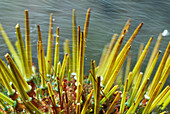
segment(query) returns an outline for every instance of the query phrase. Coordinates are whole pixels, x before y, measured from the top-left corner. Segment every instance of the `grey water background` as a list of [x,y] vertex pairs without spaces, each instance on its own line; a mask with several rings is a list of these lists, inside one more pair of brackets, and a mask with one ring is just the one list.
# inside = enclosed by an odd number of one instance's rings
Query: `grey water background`
[[[24,10],[27,9],[29,10],[31,37],[33,61],[36,63],[37,59],[37,49],[36,47],[38,38],[36,25],[39,24],[41,29],[44,47],[45,51],[47,46],[48,29],[49,19],[50,13],[53,13],[53,21],[54,23],[53,30],[54,34],[58,25],[60,28],[60,62],[63,58],[63,42],[67,37],[70,41],[70,46],[72,39],[72,9],[76,9],[76,23],[81,26],[81,30],[83,30],[84,23],[87,9],[91,8],[90,24],[89,27],[88,36],[86,44],[85,67],[85,72],[87,75],[90,68],[90,59],[96,60],[98,64],[104,45],[109,44],[113,34],[116,33],[120,34],[121,30],[128,19],[131,18],[131,25],[127,34],[124,40],[123,46],[140,22],[143,22],[144,24],[141,30],[134,41],[132,45],[131,51],[132,55],[132,69],[135,64],[137,57],[139,46],[142,43],[146,44],[150,37],[153,36],[153,40],[149,49],[150,50],[146,58],[142,67],[141,71],[144,72],[146,66],[151,53],[158,36],[162,32],[166,29],[170,31],[170,0],[125,0],[127,1],[119,0],[57,0],[0,0],[0,21],[2,24],[12,43],[14,44],[17,39],[15,32],[15,26],[18,22],[21,28],[23,39],[24,37],[25,28],[24,21]],[[0,36],[0,56],[4,61],[5,59],[4,55],[9,52],[7,47],[1,35]],[[162,51],[161,55],[156,66],[158,66],[170,39],[170,36],[165,36],[162,40],[160,48]],[[165,85],[169,85],[170,81],[169,78]],[[153,77],[156,69],[154,69]]]

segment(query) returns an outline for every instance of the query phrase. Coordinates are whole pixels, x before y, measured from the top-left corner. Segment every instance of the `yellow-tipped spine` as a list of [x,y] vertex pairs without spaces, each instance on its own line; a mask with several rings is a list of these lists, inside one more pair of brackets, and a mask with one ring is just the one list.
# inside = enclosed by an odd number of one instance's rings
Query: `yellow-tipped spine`
[[29,91],[30,89],[29,85],[27,83],[21,74],[19,70],[12,59],[8,53],[5,55],[5,57],[7,60],[9,65],[14,77],[15,77],[15,80],[17,77],[18,81],[15,82],[17,83],[21,83],[21,84],[23,87],[25,91]]
[[53,26],[53,15],[51,12],[50,16],[49,27],[48,39],[47,52],[47,56],[46,67],[47,75],[50,76],[51,74],[51,67],[48,62],[52,63],[53,59],[53,48],[54,38],[52,34],[53,34],[53,28],[52,30]]
[[59,27],[57,27],[56,38],[55,50],[54,59],[54,71],[57,72],[57,65],[59,61]]
[[42,43],[42,39],[40,27],[38,24],[37,26],[38,37],[38,41],[41,41]]
[[97,85],[95,84],[97,84],[96,80],[97,80],[96,76],[95,67],[95,61],[91,60],[91,76],[90,74],[92,81],[94,92],[93,91],[94,99],[96,99],[96,89]]
[[78,80],[79,68],[79,62],[80,48],[80,33],[81,35],[80,30],[80,26],[78,26],[77,35],[77,60],[76,64],[77,62],[76,69],[76,74]]
[[80,38],[80,47],[79,60],[79,69],[76,70],[78,70],[77,79],[78,77],[77,82],[79,82],[81,85],[81,90],[83,87],[83,77],[84,65],[83,67],[84,63],[84,55],[83,57],[84,53],[83,55],[84,49],[84,38],[83,33],[82,31]]
[[28,61],[26,54],[26,52],[24,48],[24,45],[21,33],[19,24],[17,24],[16,27],[16,32],[17,40],[19,44],[19,52],[22,64],[24,71],[24,75],[27,80],[30,80],[31,78],[31,76],[29,72],[28,64],[27,60]]
[[125,103],[126,99],[126,95],[128,90],[127,85],[128,87],[128,79],[126,79],[126,82],[124,88],[122,97],[120,107],[119,113],[122,114],[124,113]]
[[73,9],[72,14],[72,72],[74,72],[75,74],[76,70],[76,22],[75,13],[75,9]]
[[20,72],[12,59],[9,54],[6,54],[5,57],[7,60],[12,72],[14,76],[16,81],[14,82],[18,82],[15,84],[18,85],[16,89],[18,90],[21,95],[23,100],[26,101],[24,100],[29,100],[29,97],[26,92],[30,91],[31,88],[29,86],[22,76]]
[[28,10],[25,10],[25,40],[26,54],[27,59],[28,63],[28,66],[29,74],[32,75],[32,59],[31,44],[30,32],[29,23],[29,17]]
[[88,31],[89,25],[90,20],[89,22],[90,18],[90,15],[91,9],[90,7],[87,11],[86,18],[84,26],[84,32],[83,30],[84,34],[85,42],[86,40]]
[[38,41],[37,45],[38,59],[39,70],[41,74],[40,73],[41,79],[41,87],[44,88],[46,87],[47,74],[46,71],[45,59],[44,54],[43,46],[41,41]]
[[100,76],[97,77],[96,88],[96,94],[95,101],[94,114],[99,114],[99,110],[100,104],[99,105],[100,101]]

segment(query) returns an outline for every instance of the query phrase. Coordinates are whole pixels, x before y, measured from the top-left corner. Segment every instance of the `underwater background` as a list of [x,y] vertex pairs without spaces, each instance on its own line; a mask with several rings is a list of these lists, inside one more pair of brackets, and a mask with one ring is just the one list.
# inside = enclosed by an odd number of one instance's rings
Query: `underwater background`
[[[38,38],[37,31],[37,24],[39,24],[41,28],[42,35],[45,52],[47,48],[48,28],[50,13],[53,13],[54,22],[53,29],[54,36],[58,25],[60,28],[60,61],[62,61],[64,55],[63,50],[63,44],[66,38],[70,40],[70,45],[71,47],[72,35],[72,9],[76,9],[76,24],[82,26],[81,30],[83,30],[86,12],[88,8],[91,8],[91,12],[89,28],[87,39],[86,47],[85,62],[85,72],[87,75],[90,68],[90,63],[91,59],[96,60],[96,63],[98,63],[103,49],[105,45],[109,43],[114,33],[120,33],[124,25],[129,18],[131,19],[131,25],[127,34],[124,40],[123,46],[140,22],[143,22],[144,24],[141,30],[132,44],[131,52],[132,56],[132,64],[131,69],[135,65],[137,58],[139,47],[141,43],[146,44],[150,37],[153,36],[153,40],[149,49],[150,50],[142,66],[141,72],[144,72],[146,66],[155,43],[159,34],[166,30],[170,32],[170,0],[125,0],[127,1],[119,0],[23,0],[0,0],[0,21],[2,24],[12,43],[15,44],[16,39],[17,40],[15,32],[15,26],[18,22],[20,25],[23,37],[24,39],[25,28],[24,15],[25,17],[24,10],[29,9],[30,29],[31,33],[32,53],[33,62],[36,63],[37,59],[37,42]],[[170,35],[166,34],[163,38],[161,42],[160,49],[163,53],[162,53],[158,60],[157,66],[158,66],[170,39]],[[0,57],[6,62],[4,55],[9,51],[1,35],[0,36]],[[165,85],[170,84],[170,78],[169,76]],[[153,78],[155,72],[152,75]],[[153,70],[156,71],[156,68]]]

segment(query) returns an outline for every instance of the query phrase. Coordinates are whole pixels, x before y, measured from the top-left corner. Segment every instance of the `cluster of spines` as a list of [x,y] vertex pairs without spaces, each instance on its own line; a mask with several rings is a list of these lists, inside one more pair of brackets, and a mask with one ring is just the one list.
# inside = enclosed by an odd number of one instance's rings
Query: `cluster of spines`
[[[121,46],[130,26],[130,18],[126,23],[117,41],[116,40],[118,35],[114,34],[109,47],[105,46],[99,65],[96,67],[94,60],[91,60],[91,67],[88,78],[84,78],[84,61],[86,40],[87,36],[91,9],[89,8],[87,12],[84,29],[81,33],[80,25],[76,28],[75,10],[73,10],[72,25],[72,56],[70,51],[69,40],[66,40],[64,44],[64,58],[62,64],[59,61],[59,27],[57,27],[55,49],[53,54],[54,45],[53,24],[53,14],[50,15],[49,32],[48,36],[47,57],[45,57],[40,29],[40,25],[37,25],[38,35],[37,49],[38,59],[38,68],[36,68],[41,78],[39,83],[37,83],[39,78],[35,77],[35,72],[31,69],[37,66],[32,65],[31,48],[31,40],[30,36],[28,10],[25,11],[25,49],[22,37],[19,24],[16,25],[16,30],[17,40],[16,45],[18,53],[16,52],[2,26],[0,24],[0,30],[13,58],[13,60],[8,53],[5,56],[11,69],[9,69],[0,58],[0,72],[3,86],[7,89],[9,97],[1,93],[0,104],[4,107],[5,111],[9,111],[4,102],[5,101],[14,108],[14,111],[21,111],[25,109],[31,113],[38,113],[50,111],[54,113],[63,113],[61,112],[69,113],[73,111],[69,105],[74,105],[73,108],[77,114],[89,112],[88,109],[91,104],[92,95],[93,97],[94,107],[91,107],[92,111],[97,114],[101,111],[108,113],[115,111],[121,113],[134,113],[138,108],[143,107],[142,113],[151,113],[156,106],[164,105],[160,108],[163,110],[170,102],[169,96],[170,90],[169,92],[170,87],[168,86],[161,92],[164,84],[170,72],[170,59],[169,55],[170,51],[170,42],[168,45],[161,62],[153,79],[153,80],[147,89],[149,79],[155,66],[161,51],[158,51],[162,37],[160,33],[156,44],[152,53],[144,74],[140,70],[143,62],[148,52],[149,47],[153,38],[151,37],[145,47],[141,45],[137,62],[132,71],[130,73],[131,55],[129,55],[126,66],[124,88],[122,92],[116,90],[118,89],[118,85],[113,84],[116,82],[119,86],[123,85],[121,76],[119,72],[123,72],[122,67],[130,51],[132,43],[144,23],[140,23],[131,36],[123,48],[121,50]],[[108,110],[102,108],[106,101],[110,101],[109,99],[114,93],[115,97],[112,101],[111,99],[111,105],[106,109]],[[89,92],[83,87],[90,85],[92,81],[92,88]],[[68,94],[68,88],[71,88],[74,93]],[[86,100],[82,97],[86,94],[90,94],[86,98]],[[74,99],[74,103],[70,103],[69,99]],[[48,105],[42,102],[49,102],[52,106]],[[11,80],[13,86],[9,85]],[[54,67],[52,63],[54,57]],[[76,77],[76,80],[70,79]],[[47,108],[51,106],[51,110]],[[7,78],[8,75],[9,81]],[[115,106],[119,104],[119,106]]]

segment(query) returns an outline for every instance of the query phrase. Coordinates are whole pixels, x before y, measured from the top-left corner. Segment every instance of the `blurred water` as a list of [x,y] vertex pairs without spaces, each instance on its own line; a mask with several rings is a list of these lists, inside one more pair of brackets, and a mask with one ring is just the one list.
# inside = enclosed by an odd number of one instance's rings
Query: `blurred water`
[[[143,0],[125,0],[127,1],[119,0],[92,0],[94,1],[86,0],[66,0],[62,1],[58,0],[31,0],[27,1],[19,0],[0,0],[0,20],[9,37],[13,44],[14,44],[16,40],[15,29],[15,25],[19,22],[24,38],[24,10],[27,9],[29,10],[30,23],[31,35],[32,46],[33,62],[35,62],[37,58],[36,51],[37,35],[36,24],[40,24],[43,40],[45,51],[47,46],[48,28],[49,19],[50,13],[54,13],[54,34],[57,26],[61,27],[60,28],[60,61],[63,57],[63,51],[62,46],[65,38],[72,40],[72,9],[74,8],[76,11],[76,23],[81,26],[81,30],[83,30],[86,12],[88,8],[92,9],[91,13],[89,30],[88,35],[86,46],[86,60],[85,58],[86,73],[90,68],[90,60],[93,59],[98,63],[103,49],[104,45],[109,43],[113,34],[116,33],[120,33],[127,19],[132,18],[131,26],[124,41],[124,45],[134,30],[140,22],[144,22],[144,25],[135,40],[132,46],[131,53],[132,51],[132,65],[134,65],[136,61],[137,53],[140,43],[146,43],[152,35],[154,38],[151,45],[149,54],[150,54],[159,33],[166,29],[170,32],[170,13],[169,15],[170,7],[170,0],[149,0],[151,1]],[[7,47],[1,35],[0,36],[0,46],[1,50],[0,53],[0,57],[5,60],[4,56],[8,51]],[[163,37],[160,49],[164,52],[170,40],[170,36]],[[143,72],[147,62],[147,61],[145,61],[143,65]],[[146,59],[150,58],[148,55]],[[169,84],[170,80],[166,83]],[[158,61],[160,61],[161,56]]]

